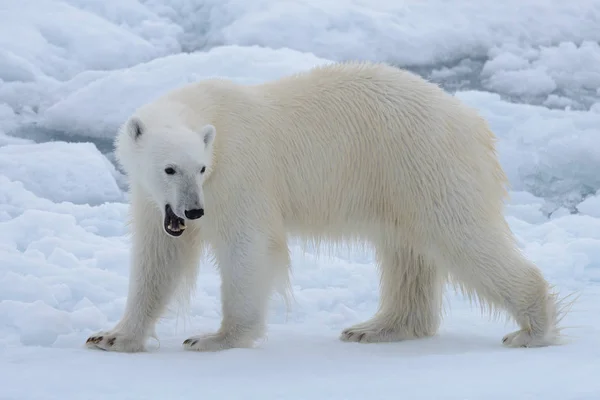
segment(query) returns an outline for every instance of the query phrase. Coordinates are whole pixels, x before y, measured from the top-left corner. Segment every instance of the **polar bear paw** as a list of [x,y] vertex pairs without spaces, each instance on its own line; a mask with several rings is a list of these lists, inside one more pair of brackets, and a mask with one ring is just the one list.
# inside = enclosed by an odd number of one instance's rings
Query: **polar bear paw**
[[503,337],[502,341],[503,345],[509,347],[513,348],[517,348],[542,347],[551,345],[556,342],[556,338],[552,335],[533,335],[530,331],[524,330],[519,330],[508,334]]
[[340,340],[347,342],[372,343],[385,342],[392,342],[410,339],[409,335],[407,335],[405,331],[397,327],[390,326],[385,320],[373,319],[362,323],[358,324],[343,330],[340,336]]
[[131,353],[145,351],[144,340],[140,338],[115,331],[102,331],[90,336],[85,343],[86,347],[92,349],[98,349],[107,351],[124,352]]
[[232,335],[226,333],[218,332],[216,333],[199,335],[190,337],[183,342],[183,346],[185,350],[207,352],[214,352],[234,348],[249,348],[253,346],[252,340],[242,340]]

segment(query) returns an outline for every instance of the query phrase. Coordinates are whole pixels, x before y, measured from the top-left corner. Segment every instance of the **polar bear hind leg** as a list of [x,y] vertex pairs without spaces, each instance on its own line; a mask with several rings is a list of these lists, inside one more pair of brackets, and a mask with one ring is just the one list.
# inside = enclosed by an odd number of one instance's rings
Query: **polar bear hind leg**
[[443,292],[447,278],[471,299],[475,299],[495,316],[503,310],[518,324],[520,329],[503,337],[502,342],[507,347],[535,347],[559,344],[560,329],[557,325],[564,314],[560,302],[540,270],[521,254],[506,226],[497,227],[481,226],[446,227],[439,229],[434,243],[420,251],[416,247],[394,246],[388,241],[374,242],[381,275],[380,302],[378,311],[372,319],[343,330],[339,339],[344,341],[365,343],[390,342],[427,337],[436,334],[441,321]]
[[389,342],[427,337],[435,334],[440,326],[442,307],[442,298],[445,280],[443,272],[433,264],[429,258],[415,248],[407,246],[399,246],[388,241],[380,240],[375,244],[375,251],[380,271],[380,302],[378,311],[372,319],[343,330],[340,339],[346,341],[366,343]]
[[[467,228],[463,227],[460,231],[454,230],[453,235],[447,235],[439,247],[438,262],[446,264],[456,286],[471,299],[477,299],[480,304],[494,314],[505,310],[519,326],[519,330],[504,336],[502,342],[507,347],[536,347],[558,344],[560,330],[557,326],[562,314],[557,297],[539,269],[521,254],[507,228],[473,227]],[[451,238],[462,238],[458,241]]]

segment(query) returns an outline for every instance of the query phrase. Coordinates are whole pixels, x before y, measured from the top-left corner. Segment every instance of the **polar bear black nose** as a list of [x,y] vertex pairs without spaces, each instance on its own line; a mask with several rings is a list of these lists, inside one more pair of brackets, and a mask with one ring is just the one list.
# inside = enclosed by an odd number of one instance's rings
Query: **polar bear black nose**
[[201,208],[199,209],[185,210],[185,214],[186,218],[191,219],[197,219],[203,216],[204,214],[204,210]]

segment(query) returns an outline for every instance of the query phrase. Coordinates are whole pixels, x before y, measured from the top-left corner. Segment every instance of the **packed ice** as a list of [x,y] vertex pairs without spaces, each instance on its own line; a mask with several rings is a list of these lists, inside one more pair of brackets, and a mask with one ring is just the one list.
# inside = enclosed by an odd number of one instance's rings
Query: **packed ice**
[[[404,397],[414,399],[600,399],[600,222],[600,2],[593,0],[428,1],[368,0],[235,1],[231,0],[8,0],[0,6],[0,378],[0,399],[162,399],[166,398],[349,399]],[[289,313],[277,298],[271,305],[269,336],[256,350],[235,350],[213,354],[181,352],[181,339],[217,328],[220,321],[220,278],[208,260],[203,260],[195,296],[185,314],[174,308],[158,325],[159,342],[151,342],[149,353],[133,355],[86,351],[82,346],[89,334],[111,327],[121,316],[127,295],[130,242],[128,234],[126,180],[114,163],[112,140],[120,124],[137,107],[172,88],[200,79],[219,76],[246,83],[262,82],[327,63],[353,59],[384,61],[415,71],[446,89],[483,114],[498,137],[498,154],[512,184],[505,214],[524,254],[536,263],[561,293],[580,296],[563,322],[568,345],[538,349],[505,349],[499,340],[515,326],[486,318],[460,294],[448,289],[446,318],[438,335],[427,340],[378,345],[354,345],[337,341],[341,329],[370,317],[377,307],[379,277],[369,250],[321,255],[301,249],[292,239],[294,303]]]

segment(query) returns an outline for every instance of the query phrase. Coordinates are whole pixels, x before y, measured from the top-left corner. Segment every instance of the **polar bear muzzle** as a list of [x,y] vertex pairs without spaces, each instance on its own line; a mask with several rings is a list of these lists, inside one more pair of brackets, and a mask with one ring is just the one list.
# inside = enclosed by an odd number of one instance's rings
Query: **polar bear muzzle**
[[168,235],[175,237],[181,236],[186,228],[184,219],[181,218],[176,215],[169,204],[165,205],[164,229]]

